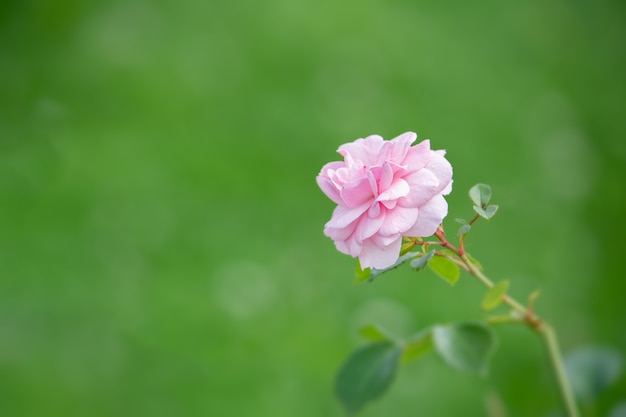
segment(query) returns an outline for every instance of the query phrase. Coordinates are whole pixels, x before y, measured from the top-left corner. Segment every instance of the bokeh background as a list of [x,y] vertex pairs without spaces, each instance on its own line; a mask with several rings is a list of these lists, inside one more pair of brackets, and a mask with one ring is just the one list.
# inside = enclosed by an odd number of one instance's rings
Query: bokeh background
[[[626,352],[624,253],[626,153],[626,9],[621,1],[530,0],[525,2],[372,0],[350,1],[153,1],[143,0],[81,1],[0,1],[0,416],[342,416],[332,391],[333,372],[359,343],[359,325],[373,321],[403,336],[435,323],[483,317],[477,305],[484,290],[467,275],[453,289],[429,272],[395,271],[368,285],[352,285],[354,260],[338,253],[321,231],[334,206],[316,187],[314,179],[323,163],[336,159],[339,144],[377,132],[388,139],[411,129],[446,152],[456,171],[447,228],[457,230],[452,218],[472,215],[467,191],[475,182],[491,183],[500,211],[494,219],[474,227],[467,246],[494,279],[511,279],[513,295],[522,299],[534,289],[542,290],[536,308],[556,326],[565,352],[593,344]],[[389,394],[364,411],[363,416],[548,416],[560,408],[540,341],[524,328],[499,327],[500,344],[487,378],[457,374],[431,355],[402,369]],[[592,405],[584,406],[588,416],[604,416],[626,393],[624,376]]]

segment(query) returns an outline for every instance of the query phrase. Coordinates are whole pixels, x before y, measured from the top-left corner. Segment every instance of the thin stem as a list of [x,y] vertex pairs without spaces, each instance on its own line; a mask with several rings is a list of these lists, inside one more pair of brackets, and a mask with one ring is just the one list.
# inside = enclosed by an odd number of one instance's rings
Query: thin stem
[[544,321],[536,330],[540,335],[546,346],[554,374],[557,380],[557,384],[559,388],[564,407],[565,407],[568,417],[577,417],[579,416],[577,407],[573,393],[563,365],[562,357],[556,336],[552,328]]
[[[532,309],[532,303],[527,307],[524,306],[509,295],[505,293],[502,297],[502,301],[511,307],[519,316],[520,321],[536,332],[542,339],[547,349],[552,369],[556,379],[562,401],[568,417],[579,417],[574,395],[564,370],[562,356],[558,344],[556,336],[550,325],[538,317]],[[489,288],[493,287],[494,283],[476,266],[464,252],[462,246],[462,240],[458,249],[448,243],[444,236],[443,229],[440,227],[434,235],[441,241],[443,246],[452,251],[465,265],[467,271],[484,285]]]
[[[476,278],[482,283],[489,288],[493,287],[495,284],[486,276],[474,265],[466,254],[462,254],[461,258],[467,267],[470,274]],[[508,305],[516,311],[524,316],[525,316],[530,312],[523,305],[505,293],[502,297],[502,301]]]

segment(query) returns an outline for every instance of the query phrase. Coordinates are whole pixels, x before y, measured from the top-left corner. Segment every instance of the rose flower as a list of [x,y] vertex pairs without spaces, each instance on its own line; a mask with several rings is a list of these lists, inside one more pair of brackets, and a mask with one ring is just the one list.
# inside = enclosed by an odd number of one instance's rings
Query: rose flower
[[412,146],[417,136],[414,132],[407,132],[387,142],[377,134],[339,146],[338,152],[345,160],[325,164],[316,180],[321,190],[337,205],[330,220],[325,225],[324,234],[332,239],[340,252],[359,258],[361,267],[381,269],[391,266],[398,259],[403,236],[423,237],[432,235],[447,214],[448,207],[443,195],[450,193],[452,186],[452,167],[444,157],[445,151],[431,151],[429,139]]

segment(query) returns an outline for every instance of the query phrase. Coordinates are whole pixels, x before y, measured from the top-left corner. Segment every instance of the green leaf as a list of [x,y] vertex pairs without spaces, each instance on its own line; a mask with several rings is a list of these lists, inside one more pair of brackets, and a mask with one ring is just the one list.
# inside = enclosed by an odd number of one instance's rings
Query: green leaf
[[378,269],[372,268],[370,272],[370,275],[368,279],[370,282],[380,275],[388,271],[396,268],[415,256],[421,252],[409,252],[399,257],[397,261],[392,265],[386,268],[382,269]]
[[359,259],[357,257],[355,268],[354,280],[352,281],[356,284],[363,282],[370,278],[371,272],[370,268],[368,268],[362,269],[360,263]]
[[496,284],[487,291],[484,296],[481,305],[481,309],[487,311],[491,310],[495,308],[500,304],[502,300],[502,296],[506,293],[509,287],[509,282],[505,280],[506,281],[501,281]]
[[428,263],[429,268],[439,276],[451,285],[454,286],[458,280],[460,275],[460,270],[458,265],[447,257],[439,256],[434,256]]
[[468,253],[465,254],[469,260],[474,266],[480,270],[483,270],[483,268],[481,264],[472,256]]
[[468,233],[471,228],[471,225],[467,224],[465,224],[459,228],[456,235],[459,236]]
[[432,250],[427,253],[411,260],[410,265],[411,268],[417,271],[424,269],[428,263],[430,259],[434,256],[436,250]]
[[495,336],[491,328],[479,323],[471,322],[464,322],[450,325],[441,325],[433,328],[433,340],[436,351],[448,365],[457,370],[482,374],[486,373],[488,365],[488,361],[495,348],[496,341]]
[[473,186],[469,191],[469,195],[473,203],[480,208],[484,208],[488,203],[491,197],[491,189],[489,185],[479,183]]
[[387,332],[378,326],[373,324],[369,324],[360,328],[359,331],[360,335],[367,340],[376,342],[381,341],[386,341],[392,339],[388,336]]
[[484,209],[476,205],[473,206],[474,211],[482,217],[488,220],[492,218],[495,214],[497,211],[499,206],[495,205],[490,205],[485,208]]
[[415,335],[405,342],[402,353],[401,362],[403,363],[407,363],[420,357],[431,351],[433,346],[431,330],[429,329]]
[[612,409],[608,417],[626,417],[626,402],[621,402],[623,403],[620,403]]
[[566,371],[576,397],[583,400],[589,400],[594,398],[617,379],[621,373],[622,363],[620,355],[614,350],[607,347],[591,346],[576,350],[567,356],[564,361]]
[[337,374],[335,382],[335,392],[349,416],[355,413],[368,403],[382,395],[390,386],[395,375],[402,349],[397,345],[387,341],[383,341],[367,345],[356,350],[343,364]]

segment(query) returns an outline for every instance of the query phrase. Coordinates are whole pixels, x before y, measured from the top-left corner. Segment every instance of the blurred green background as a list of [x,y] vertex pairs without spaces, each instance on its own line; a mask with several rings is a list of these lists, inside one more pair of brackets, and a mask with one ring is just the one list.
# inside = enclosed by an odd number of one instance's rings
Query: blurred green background
[[[359,1],[118,1],[2,1],[0,5],[0,416],[342,416],[331,389],[334,371],[359,343],[358,326],[373,321],[405,336],[433,323],[483,317],[477,305],[484,290],[467,276],[453,289],[429,272],[394,271],[370,285],[352,286],[353,260],[339,253],[321,231],[334,206],[316,187],[314,178],[323,164],[337,158],[339,144],[377,132],[388,139],[410,129],[447,151],[456,173],[447,228],[457,230],[452,218],[472,215],[467,191],[475,182],[491,183],[500,211],[492,221],[475,226],[467,246],[494,279],[510,279],[516,298],[541,288],[537,309],[556,326],[564,351],[593,344],[626,351],[624,250],[626,154],[626,7],[619,1]],[[432,356],[403,368],[389,394],[365,410],[364,416],[548,416],[560,407],[539,340],[524,328],[500,327],[500,345],[487,378],[456,374]],[[626,393],[625,376],[587,409],[589,416],[604,416]]]

